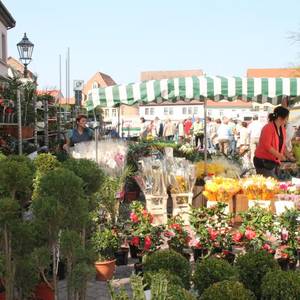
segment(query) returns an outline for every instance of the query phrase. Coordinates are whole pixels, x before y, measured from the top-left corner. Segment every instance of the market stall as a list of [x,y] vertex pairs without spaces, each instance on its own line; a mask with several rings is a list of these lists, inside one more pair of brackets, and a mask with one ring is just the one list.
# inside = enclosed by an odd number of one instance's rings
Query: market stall
[[[212,77],[203,76],[201,77],[190,77],[170,79],[153,80],[125,85],[117,85],[104,88],[98,88],[90,91],[86,102],[86,106],[89,111],[99,107],[112,107],[121,104],[133,105],[137,103],[141,103],[171,101],[183,100],[187,102],[195,99],[203,102],[204,106],[204,114],[205,126],[204,130],[206,133],[206,123],[207,99],[212,99],[218,101],[225,99],[231,101],[237,99],[242,99],[246,101],[255,101],[259,103],[271,103],[274,105],[278,105],[282,103],[289,105],[296,101],[295,98],[300,95],[300,78],[259,78],[225,77],[218,76]],[[184,175],[185,170],[181,170],[178,166],[172,170],[167,169],[172,165],[177,165],[175,157],[171,165],[167,163],[164,160],[152,162],[146,159],[142,160],[143,165],[142,172],[138,180],[140,186],[146,196],[146,200],[149,199],[147,207],[158,215],[165,210],[167,195],[167,187],[171,186],[173,202],[173,211],[184,214],[191,203],[191,198],[189,194],[193,190],[190,187],[192,180]],[[211,187],[218,186],[224,199],[224,192],[225,190],[227,194],[226,202],[230,202],[239,192],[239,182],[236,186],[232,180],[227,180],[220,179],[218,183],[212,182]],[[203,175],[208,175],[207,152],[207,141],[205,141]],[[235,211],[234,204],[229,205],[229,211]],[[152,180],[163,183],[163,186],[156,185]],[[267,200],[265,199],[248,199],[250,204],[252,200]],[[159,189],[159,193],[150,192],[155,189]],[[179,197],[181,193],[187,193],[183,197]],[[172,180],[166,178],[170,173]],[[215,199],[214,201],[225,201],[222,199]],[[162,216],[161,223],[166,221]],[[206,193],[212,197],[212,194]]]

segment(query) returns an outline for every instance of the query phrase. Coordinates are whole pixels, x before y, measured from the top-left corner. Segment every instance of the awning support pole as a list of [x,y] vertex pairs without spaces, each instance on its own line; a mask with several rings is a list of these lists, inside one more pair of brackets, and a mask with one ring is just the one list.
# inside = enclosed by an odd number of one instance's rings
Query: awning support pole
[[207,160],[208,146],[207,139],[208,141],[207,132],[207,99],[205,96],[204,103],[204,176],[207,176]]

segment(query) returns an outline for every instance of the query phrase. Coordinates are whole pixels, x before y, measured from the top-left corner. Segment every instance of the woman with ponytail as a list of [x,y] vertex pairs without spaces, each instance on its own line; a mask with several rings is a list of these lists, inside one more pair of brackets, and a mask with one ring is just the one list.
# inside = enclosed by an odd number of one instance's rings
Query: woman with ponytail
[[269,122],[263,128],[260,137],[258,145],[255,152],[254,163],[256,170],[257,174],[260,174],[266,177],[272,177],[276,178],[277,169],[281,162],[285,160],[288,155],[286,151],[286,131],[285,126],[288,120],[289,115],[289,111],[286,107],[279,106],[274,109],[274,112],[269,115]]

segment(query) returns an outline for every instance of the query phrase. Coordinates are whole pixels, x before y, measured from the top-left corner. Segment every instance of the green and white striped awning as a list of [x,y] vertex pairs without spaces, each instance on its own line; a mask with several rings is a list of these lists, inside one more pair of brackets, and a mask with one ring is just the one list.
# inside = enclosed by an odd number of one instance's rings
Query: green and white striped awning
[[91,110],[98,106],[107,107],[112,107],[119,104],[123,104],[132,105],[138,102],[146,103],[154,101],[167,100],[175,101],[178,99],[186,99],[186,100],[207,98],[214,99],[219,95],[221,100],[223,98],[231,100],[237,97],[242,97],[248,100],[254,99],[259,102],[269,102],[275,105],[281,103],[280,97],[285,96],[295,97],[300,96],[300,78],[258,78],[236,77],[223,77],[219,76],[209,77],[204,76],[202,77],[189,77],[146,81],[137,83],[133,83],[126,85],[117,85],[104,88],[100,88],[94,89],[89,92],[86,104],[87,109]]

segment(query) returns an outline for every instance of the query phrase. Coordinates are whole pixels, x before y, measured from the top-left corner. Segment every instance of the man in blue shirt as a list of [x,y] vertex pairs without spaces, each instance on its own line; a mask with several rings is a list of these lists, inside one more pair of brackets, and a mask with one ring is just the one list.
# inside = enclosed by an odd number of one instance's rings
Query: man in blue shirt
[[66,143],[63,147],[64,149],[68,151],[70,146],[75,146],[73,145],[79,143],[83,142],[90,141],[93,139],[93,130],[87,127],[87,117],[83,115],[79,115],[76,119],[76,127],[71,130],[68,135],[66,139]]

